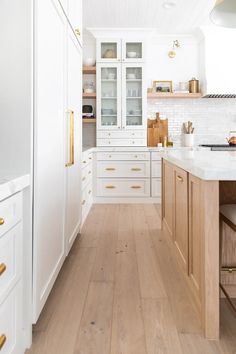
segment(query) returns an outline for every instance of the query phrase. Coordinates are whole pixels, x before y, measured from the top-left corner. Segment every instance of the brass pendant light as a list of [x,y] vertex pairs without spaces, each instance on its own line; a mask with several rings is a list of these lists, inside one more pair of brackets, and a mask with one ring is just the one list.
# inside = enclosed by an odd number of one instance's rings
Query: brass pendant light
[[236,28],[236,0],[217,0],[215,5],[212,11],[211,12],[210,17],[212,22],[217,25],[230,28]]

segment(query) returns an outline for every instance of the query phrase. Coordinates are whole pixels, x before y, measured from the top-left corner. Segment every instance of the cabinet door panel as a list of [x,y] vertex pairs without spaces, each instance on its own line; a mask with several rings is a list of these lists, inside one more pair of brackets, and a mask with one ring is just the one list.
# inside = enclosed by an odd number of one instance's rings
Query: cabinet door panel
[[187,173],[183,170],[178,168],[174,168],[174,200],[175,198],[174,207],[174,226],[175,224],[174,231],[174,241],[177,248],[179,257],[182,264],[186,272],[188,268],[188,177]]
[[189,177],[189,275],[194,289],[198,299],[200,300],[201,296],[201,247],[202,243],[201,226],[201,181],[197,178],[191,175]]
[[79,227],[81,220],[81,167],[81,146],[82,136],[81,132],[82,130],[81,125],[82,119],[81,115],[82,109],[82,104],[81,100],[82,94],[82,65],[81,50],[79,45],[71,30],[69,29],[67,40],[68,40],[67,55],[67,110],[65,118],[67,123],[66,136],[66,154],[67,158],[66,163],[69,161],[70,139],[70,115],[73,114],[74,122],[73,132],[74,136],[74,163],[66,167],[66,211],[65,230],[65,234],[67,253],[68,253],[78,233]]
[[118,39],[117,40],[113,38],[114,39],[101,39],[103,40],[98,39],[96,42],[96,47],[97,45],[96,51],[97,55],[96,60],[98,62],[109,62],[107,63],[116,62],[120,62],[121,60],[121,41],[122,40]]
[[167,227],[169,232],[170,232],[171,236],[173,235],[173,214],[174,210],[173,206],[174,200],[174,187],[173,174],[174,174],[173,170],[173,166],[164,160],[163,159],[162,168],[162,217],[164,222]]
[[33,289],[34,321],[36,321],[44,305],[65,257],[64,238],[64,197],[65,183],[64,130],[65,126],[64,117],[64,112],[65,62],[66,43],[65,38],[66,28],[65,17],[59,5],[51,0],[41,0],[36,2],[35,9],[37,16],[35,42],[36,47],[35,80],[35,108],[34,155],[34,246],[33,254],[34,264]]

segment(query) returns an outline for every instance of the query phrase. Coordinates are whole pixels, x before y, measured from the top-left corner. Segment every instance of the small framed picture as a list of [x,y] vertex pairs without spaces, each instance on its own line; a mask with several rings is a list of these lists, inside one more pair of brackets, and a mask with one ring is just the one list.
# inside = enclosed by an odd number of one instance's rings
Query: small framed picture
[[153,91],[157,93],[159,92],[160,93],[172,93],[172,81],[153,81]]

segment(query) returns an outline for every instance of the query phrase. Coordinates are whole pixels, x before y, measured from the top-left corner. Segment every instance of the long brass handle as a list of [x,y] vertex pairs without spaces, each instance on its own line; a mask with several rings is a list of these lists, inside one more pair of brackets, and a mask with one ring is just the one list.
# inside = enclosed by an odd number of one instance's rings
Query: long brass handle
[[1,263],[0,266],[0,276],[5,272],[7,267],[6,266],[4,263]]
[[141,168],[131,168],[131,171],[141,171]]
[[183,178],[181,176],[177,175],[177,179],[181,182],[183,182]]
[[0,226],[4,224],[5,222],[6,221],[2,218],[0,218]]
[[7,339],[6,335],[4,334],[3,333],[0,337],[0,351],[2,349]]
[[68,110],[70,122],[70,135],[69,142],[70,140],[69,147],[69,162],[64,166],[69,167],[73,165],[74,165],[74,111],[70,110]]
[[139,189],[143,187],[136,185],[138,186],[135,185],[130,187],[133,189]]
[[107,185],[106,188],[109,189],[115,189],[115,186],[111,185]]
[[78,28],[76,29],[75,30],[76,35],[80,36],[81,34],[80,30]]
[[115,171],[117,169],[113,168],[106,168],[106,171]]

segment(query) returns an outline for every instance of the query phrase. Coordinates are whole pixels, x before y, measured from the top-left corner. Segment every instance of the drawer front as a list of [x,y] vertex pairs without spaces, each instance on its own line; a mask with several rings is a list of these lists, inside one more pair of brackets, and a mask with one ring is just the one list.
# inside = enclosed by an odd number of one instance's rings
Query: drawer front
[[0,296],[11,286],[18,280],[22,272],[22,242],[23,244],[22,235],[22,223],[19,223],[13,228],[4,235],[0,237]]
[[97,156],[97,161],[101,161],[120,160],[120,161],[127,160],[135,161],[136,160],[149,161],[150,159],[150,153],[148,152],[121,152],[113,153],[99,152],[95,155]]
[[150,179],[134,179],[136,180],[128,179],[98,179],[97,182],[97,196],[106,197],[150,197]]
[[147,144],[147,143],[146,139],[97,139],[97,145],[98,147],[107,146],[146,146]]
[[91,204],[92,200],[92,183],[90,184],[88,184],[86,188],[82,191],[82,212],[83,210],[83,209],[87,208],[88,205]]
[[161,177],[161,161],[154,161],[156,162],[152,162],[152,177]]
[[92,163],[89,163],[86,167],[82,169],[82,191],[85,188],[88,183],[92,183]]
[[97,164],[97,177],[113,177],[134,178],[139,178],[146,177],[144,178],[150,177],[150,162],[148,161],[116,161],[110,162],[104,161],[99,161]]
[[151,191],[152,197],[161,197],[161,178],[152,178],[152,184]]
[[110,139],[114,138],[115,139],[140,138],[145,138],[146,140],[146,131],[142,130],[132,131],[117,130],[113,131],[98,131],[97,134],[97,138],[100,139]]
[[1,354],[17,354],[21,352],[20,347],[20,316],[21,298],[19,289],[18,285],[7,297],[0,305],[0,335],[2,340],[4,335],[5,342],[3,343],[1,351],[0,349]]
[[151,159],[154,161],[161,161],[161,153],[159,152],[151,152]]
[[92,162],[93,158],[93,153],[86,153],[86,152],[82,154],[82,169],[86,167],[86,166]]
[[2,235],[15,225],[15,224],[21,220],[22,216],[22,194],[21,192],[16,194],[11,197],[4,200],[4,201],[0,202],[0,236]]

